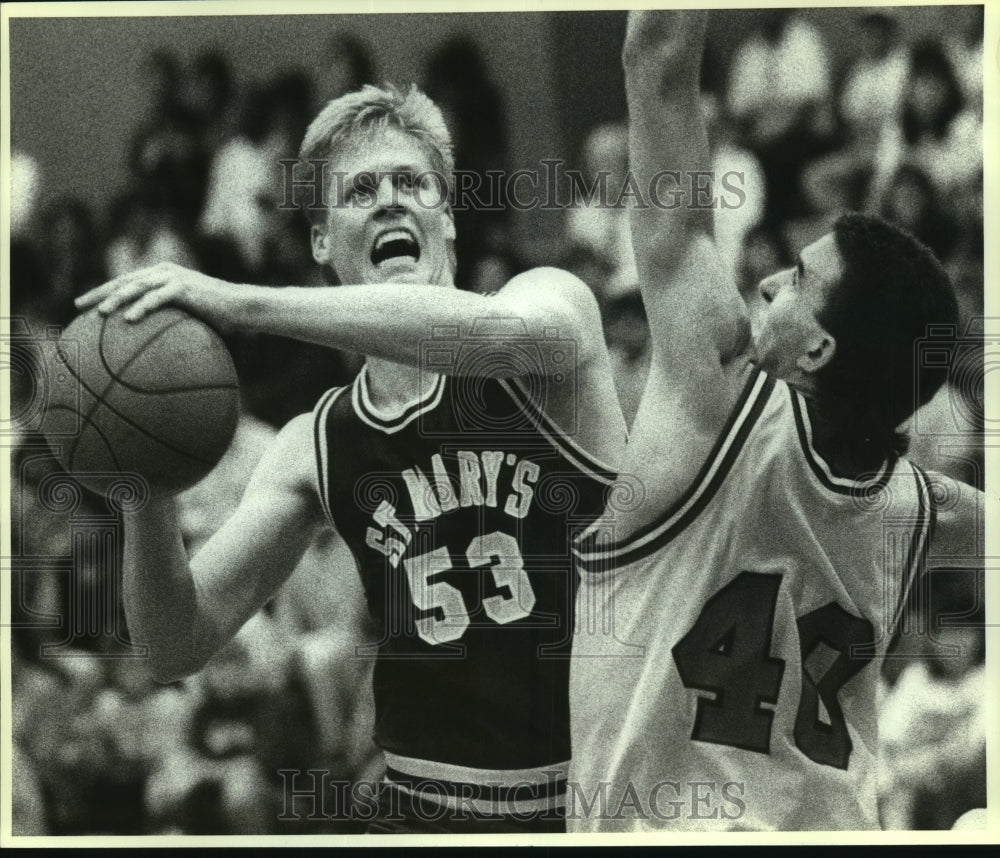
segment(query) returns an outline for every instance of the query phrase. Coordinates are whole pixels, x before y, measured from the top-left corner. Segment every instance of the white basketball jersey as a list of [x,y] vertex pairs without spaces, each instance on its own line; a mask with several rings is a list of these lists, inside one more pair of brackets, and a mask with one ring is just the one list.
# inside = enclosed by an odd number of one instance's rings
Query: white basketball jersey
[[861,482],[836,477],[814,449],[805,399],[786,384],[755,371],[698,477],[682,497],[653,522],[623,540],[614,540],[612,515],[578,547],[581,571],[570,685],[573,748],[568,815],[569,831],[673,829],[805,830],[877,828],[876,786],[878,662],[890,640],[908,588],[924,556],[933,518],[926,475],[904,459],[895,459]]

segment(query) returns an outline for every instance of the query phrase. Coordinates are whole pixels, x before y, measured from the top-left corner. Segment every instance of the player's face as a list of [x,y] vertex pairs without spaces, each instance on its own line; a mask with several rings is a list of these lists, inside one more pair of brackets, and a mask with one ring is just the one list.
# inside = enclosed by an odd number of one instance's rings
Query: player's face
[[843,273],[843,264],[833,235],[829,234],[802,249],[793,267],[779,272],[763,280],[748,301],[756,358],[762,367],[780,378],[794,380],[821,367],[832,355],[833,339],[817,320]]
[[393,282],[452,284],[448,242],[455,239],[454,225],[441,179],[437,178],[427,149],[421,141],[395,128],[373,130],[351,138],[328,163],[330,180],[326,224],[312,228],[313,255],[318,263],[332,266],[342,284]]

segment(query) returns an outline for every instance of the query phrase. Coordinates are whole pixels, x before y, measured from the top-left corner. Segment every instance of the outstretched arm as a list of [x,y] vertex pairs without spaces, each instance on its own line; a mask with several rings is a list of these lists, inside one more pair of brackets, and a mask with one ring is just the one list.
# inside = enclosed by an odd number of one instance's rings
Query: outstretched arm
[[[128,274],[82,296],[76,303],[82,310],[96,305],[105,313],[126,305],[126,318],[138,318],[165,304],[180,306],[220,328],[267,332],[411,365],[418,365],[424,343],[437,332],[446,331],[452,339],[464,339],[475,332],[479,354],[494,350],[498,360],[479,359],[472,365],[457,365],[446,371],[504,375],[514,374],[517,363],[501,359],[508,349],[523,346],[524,340],[571,339],[576,343],[578,366],[588,363],[603,347],[600,313],[591,290],[572,274],[555,268],[538,268],[514,277],[502,290],[490,297],[436,285],[388,283],[356,286],[275,288],[230,284],[169,263]],[[565,372],[565,365],[544,366],[543,372]]]
[[[701,103],[699,80],[707,21],[704,10],[630,12],[623,54],[630,123],[630,165],[641,188],[649,190],[649,206],[631,209],[633,244],[642,292],[650,323],[657,383],[670,385],[681,397],[687,390],[695,401],[704,400],[703,392],[719,382],[717,376],[746,351],[749,332],[746,310],[735,286],[726,276],[713,240],[713,208],[706,206],[712,192],[698,193],[697,188],[706,186],[712,165]],[[684,192],[679,205],[668,209],[672,189]]]
[[310,481],[311,435],[308,415],[291,421],[278,436],[258,466],[234,515],[216,532],[189,563],[181,540],[176,503],[172,498],[153,498],[143,509],[125,516],[124,603],[131,636],[136,643],[148,645],[153,675],[160,681],[169,681],[196,672],[259,610],[291,573],[323,520]]

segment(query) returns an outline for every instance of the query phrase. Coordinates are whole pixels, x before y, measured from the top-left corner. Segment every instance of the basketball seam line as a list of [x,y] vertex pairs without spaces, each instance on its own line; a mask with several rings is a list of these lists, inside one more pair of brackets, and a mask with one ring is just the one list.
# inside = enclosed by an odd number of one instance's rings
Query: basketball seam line
[[[117,374],[125,372],[141,355],[146,347],[150,345],[171,329],[189,318],[198,321],[195,317],[182,317],[167,325],[158,331],[148,340],[118,369],[117,373],[112,371],[108,362],[105,357],[103,346],[107,317],[105,317],[101,330],[98,348],[99,356],[104,367],[108,374],[124,388],[133,392],[148,394],[168,394],[206,390],[218,390],[239,389],[239,385],[228,384],[194,385],[154,390],[150,390],[134,386]],[[100,394],[102,399],[108,388]]]
[[67,366],[69,371],[91,395],[95,397],[96,403],[85,416],[81,415],[87,422],[93,425],[90,417],[99,405],[104,405],[109,411],[147,437],[169,450],[201,464],[212,465],[216,463],[193,455],[164,441],[119,411],[102,398],[98,398],[94,390],[71,368]]
[[[119,378],[118,373],[123,373],[138,359],[146,348],[155,342],[171,329],[184,321],[186,317],[182,316],[171,323],[166,325],[138,347],[135,351],[116,372],[112,371],[104,353],[104,342],[107,324],[110,317],[105,315],[102,320],[98,341],[98,355],[105,370],[112,380],[97,398],[99,402],[103,401],[104,394],[117,382],[127,389],[132,389],[128,383]],[[140,390],[133,392],[149,392]]]
[[[101,430],[96,423],[87,416],[80,415],[83,422],[89,425],[97,434],[104,443],[118,472],[123,473],[121,464],[115,454],[114,449],[110,441]],[[76,441],[69,452],[67,464],[68,465],[67,472],[72,475],[73,471],[74,459],[79,445],[79,441],[81,436],[77,436]]]

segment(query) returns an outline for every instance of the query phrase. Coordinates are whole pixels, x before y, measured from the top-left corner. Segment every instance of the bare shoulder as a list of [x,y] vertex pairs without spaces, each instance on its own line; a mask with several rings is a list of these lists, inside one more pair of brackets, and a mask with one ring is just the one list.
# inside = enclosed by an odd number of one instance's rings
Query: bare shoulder
[[755,373],[752,365],[746,361],[732,361],[728,366],[703,371],[702,384],[675,384],[676,374],[662,356],[654,353],[645,392],[631,430],[621,470],[623,481],[640,487],[644,503],[618,518],[622,538],[646,525],[675,503],[689,490],[708,460]]
[[248,489],[248,493],[271,489],[278,489],[295,493],[304,499],[314,495],[314,473],[316,465],[313,436],[313,414],[307,413],[297,416],[288,422],[277,434],[265,452],[252,477]]
[[972,486],[936,472],[928,472],[929,487],[934,515],[934,521],[929,552],[931,563],[981,561],[985,550],[985,510],[987,498],[984,492]]
[[498,294],[512,310],[525,319],[536,340],[543,367],[539,376],[545,390],[544,403],[538,403],[563,434],[570,437],[592,456],[614,469],[620,461],[627,434],[627,429],[615,387],[611,361],[605,342],[600,309],[591,287],[570,272],[554,267],[538,267],[522,273],[511,279]]

